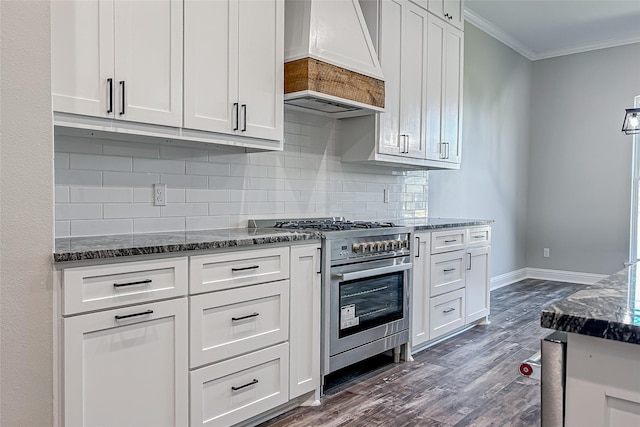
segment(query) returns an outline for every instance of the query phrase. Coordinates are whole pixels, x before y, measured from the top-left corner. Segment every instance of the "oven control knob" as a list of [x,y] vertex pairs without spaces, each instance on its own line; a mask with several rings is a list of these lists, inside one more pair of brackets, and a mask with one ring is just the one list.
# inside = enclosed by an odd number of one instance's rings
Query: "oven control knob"
[[392,250],[394,250],[398,248],[398,241],[394,240],[392,240],[388,242],[389,244],[389,248]]
[[376,243],[374,242],[369,242],[368,245],[368,252],[375,252],[376,250]]
[[401,248],[408,248],[408,240],[406,239],[402,240],[401,239],[399,246]]
[[382,246],[384,251],[387,251],[391,249],[389,241],[382,241]]
[[355,243],[352,246],[352,252],[355,253],[361,253],[363,249],[362,245]]
[[377,241],[379,242],[375,242],[376,251],[383,251],[384,249],[384,243],[381,241]]

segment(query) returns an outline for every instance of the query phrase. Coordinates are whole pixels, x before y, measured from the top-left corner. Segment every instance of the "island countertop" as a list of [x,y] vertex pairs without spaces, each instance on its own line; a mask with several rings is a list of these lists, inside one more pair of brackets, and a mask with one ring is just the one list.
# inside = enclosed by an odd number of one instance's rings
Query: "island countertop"
[[640,277],[640,269],[636,263],[592,285],[588,285],[582,290],[576,292],[563,300],[553,304],[542,311],[541,318],[541,327],[617,341],[635,344],[640,344]]

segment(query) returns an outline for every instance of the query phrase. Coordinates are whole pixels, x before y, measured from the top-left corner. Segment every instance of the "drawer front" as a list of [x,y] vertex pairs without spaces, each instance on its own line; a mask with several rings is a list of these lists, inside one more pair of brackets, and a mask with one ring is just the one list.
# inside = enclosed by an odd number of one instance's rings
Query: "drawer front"
[[433,232],[431,240],[431,253],[433,254],[445,252],[462,249],[464,248],[466,243],[467,229],[459,229],[457,230]]
[[228,289],[243,286],[285,279],[289,278],[289,247],[281,247],[248,251],[191,257],[190,282],[190,290],[191,294]]
[[490,245],[491,239],[491,227],[480,227],[478,228],[473,228],[469,229],[468,246],[470,247],[485,246]]
[[431,256],[430,287],[430,298],[439,295],[458,289],[465,287],[466,258],[464,250],[458,251],[433,255]]
[[282,342],[287,341],[289,332],[289,280],[276,282],[199,295],[191,297],[190,316],[191,333],[190,356],[191,368],[244,354]]
[[430,299],[430,339],[435,339],[464,325],[465,313],[465,301],[464,288]]
[[160,260],[122,263],[96,266],[63,269],[62,279],[63,293],[63,315],[68,315],[83,312],[147,302],[160,299],[182,296],[187,294],[188,269],[188,261],[186,257]]
[[192,371],[190,375],[191,399],[191,426],[230,426],[288,402],[288,381],[289,351],[288,343],[282,344]]

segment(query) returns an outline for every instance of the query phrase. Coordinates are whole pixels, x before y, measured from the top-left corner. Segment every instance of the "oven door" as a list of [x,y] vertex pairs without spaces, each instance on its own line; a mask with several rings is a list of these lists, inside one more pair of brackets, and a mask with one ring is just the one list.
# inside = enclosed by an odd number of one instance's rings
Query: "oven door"
[[409,300],[411,263],[409,257],[399,257],[389,259],[331,267],[330,314],[330,355],[332,356],[408,329],[409,325]]

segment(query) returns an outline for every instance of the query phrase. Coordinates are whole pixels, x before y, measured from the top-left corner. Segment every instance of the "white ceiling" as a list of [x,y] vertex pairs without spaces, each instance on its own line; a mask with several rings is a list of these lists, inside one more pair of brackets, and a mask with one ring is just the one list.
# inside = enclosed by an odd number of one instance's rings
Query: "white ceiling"
[[528,58],[534,60],[632,43],[640,42],[640,0],[465,0],[465,19]]

